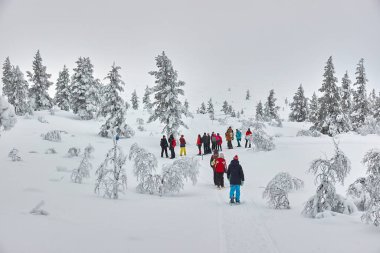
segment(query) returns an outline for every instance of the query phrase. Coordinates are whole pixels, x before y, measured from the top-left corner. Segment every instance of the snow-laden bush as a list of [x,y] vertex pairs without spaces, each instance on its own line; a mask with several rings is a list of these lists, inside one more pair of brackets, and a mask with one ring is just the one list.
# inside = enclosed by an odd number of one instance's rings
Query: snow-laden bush
[[8,102],[3,96],[0,96],[0,135],[2,130],[8,130],[12,128],[15,125],[16,121],[16,117],[14,109],[14,107],[10,104]]
[[301,136],[319,137],[321,136],[321,133],[314,129],[311,129],[307,130],[302,130],[298,131],[296,136],[298,137]]
[[157,167],[157,159],[153,154],[146,151],[145,149],[141,148],[136,143],[132,145],[130,150],[129,159],[134,161],[134,174],[139,182],[137,190],[142,193],[148,193],[152,194],[156,193],[162,196],[164,194],[168,193],[179,192],[184,186],[184,181],[191,180],[193,184],[196,184],[199,171],[199,165],[197,159],[188,158],[184,158],[177,160],[172,164],[163,165],[162,174],[154,174]]
[[43,209],[42,208],[43,205],[45,204],[44,201],[42,201],[38,203],[30,212],[30,214],[37,215],[42,215],[47,216],[49,213]]
[[371,223],[376,226],[380,226],[380,150],[373,149],[368,151],[364,157],[362,161],[367,168],[367,173],[368,175],[364,183],[364,187],[365,191],[369,194],[370,199],[365,213],[363,215],[361,219],[367,223]]
[[78,168],[77,168],[72,171],[71,178],[72,182],[81,184],[83,180],[83,178],[89,178],[90,176],[90,171],[92,168],[92,166],[89,160],[89,153],[85,152]]
[[107,152],[105,160],[103,162],[96,171],[97,179],[95,186],[95,192],[109,198],[118,199],[119,193],[120,192],[124,193],[127,187],[127,176],[125,170],[125,164],[127,157],[123,153],[121,148],[117,144],[116,140],[113,138],[113,147]]
[[120,135],[125,137],[126,138],[130,138],[134,136],[135,134],[135,132],[132,127],[131,127],[127,124],[123,124],[123,127],[122,125]]
[[326,211],[331,211],[346,214],[351,214],[357,210],[355,204],[351,201],[336,193],[335,183],[341,183],[343,186],[345,177],[347,176],[351,169],[351,165],[349,160],[334,141],[335,149],[335,153],[333,157],[329,159],[317,159],[313,161],[308,171],[316,176],[315,183],[319,184],[315,195],[308,200],[302,212],[304,216],[315,218],[317,214]]
[[48,133],[44,134],[41,135],[44,140],[46,140],[56,142],[60,142],[61,140],[61,134],[59,130],[54,130],[50,131]]
[[95,148],[90,144],[87,145],[89,146],[86,146],[84,150],[84,154],[88,156],[89,157],[91,157],[91,155],[95,150]]
[[38,118],[37,118],[39,122],[44,123],[48,123],[48,121],[42,116],[38,116]]
[[8,157],[12,159],[12,161],[20,161],[22,160],[20,156],[19,155],[19,150],[15,148],[14,148],[9,152]]
[[46,150],[45,153],[46,154],[56,154],[57,152],[54,148],[50,148]]
[[294,190],[298,190],[304,187],[304,183],[302,180],[295,177],[292,177],[289,173],[285,172],[281,172],[276,175],[268,184],[265,189],[263,193],[263,198],[267,198],[269,205],[276,209],[280,209],[284,208],[286,209],[290,208],[288,197],[288,193]]
[[242,125],[241,127],[243,134],[249,127],[252,132],[252,138],[251,142],[255,145],[254,151],[270,151],[274,149],[275,149],[275,145],[273,141],[273,137],[268,135],[265,131],[265,126],[266,125],[261,122],[251,119],[247,120],[242,120]]
[[146,130],[144,127],[145,126],[139,125],[137,128],[138,130],[142,132]]
[[78,147],[73,147],[69,148],[69,149],[67,153],[67,157],[78,157],[80,155],[81,151],[82,150]]
[[268,123],[270,126],[275,127],[282,127],[283,125],[282,126],[282,121],[278,118],[274,118],[276,119],[271,119]]
[[191,180],[194,186],[197,182],[197,178],[199,174],[199,167],[198,160],[191,158],[186,157],[175,161],[171,164],[166,164],[163,166],[161,180],[162,183],[159,190],[160,195],[167,193],[178,192],[184,188],[184,181]]
[[375,134],[380,135],[380,122],[376,120],[373,116],[367,116],[362,126],[357,129],[357,132],[360,134],[364,136],[370,134]]
[[370,200],[371,198],[369,194],[366,189],[368,182],[367,183],[367,178],[364,177],[360,177],[353,183],[348,187],[347,195],[351,198],[358,209],[360,211],[367,211],[370,204]]
[[161,183],[160,176],[154,174],[158,165],[157,159],[153,154],[148,152],[144,149],[139,147],[137,143],[135,143],[131,146],[129,156],[129,160],[133,160],[134,164],[133,165],[133,172],[139,182],[137,189],[140,193],[147,193],[154,194],[158,189]]
[[227,118],[218,118],[217,120],[220,126],[224,126],[227,125],[227,121],[228,123]]

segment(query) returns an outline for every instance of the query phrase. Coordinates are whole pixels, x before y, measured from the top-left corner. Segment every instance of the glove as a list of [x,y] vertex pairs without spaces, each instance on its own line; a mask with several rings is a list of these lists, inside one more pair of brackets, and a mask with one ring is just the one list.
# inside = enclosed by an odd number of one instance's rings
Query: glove
[[241,186],[245,185],[244,184],[244,181],[241,181]]

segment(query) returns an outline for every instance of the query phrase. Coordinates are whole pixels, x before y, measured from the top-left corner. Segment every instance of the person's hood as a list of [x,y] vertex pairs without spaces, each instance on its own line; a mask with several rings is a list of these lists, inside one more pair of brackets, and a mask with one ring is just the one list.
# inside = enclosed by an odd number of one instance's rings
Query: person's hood
[[232,159],[231,164],[235,164],[238,165],[239,164],[239,160],[233,160]]

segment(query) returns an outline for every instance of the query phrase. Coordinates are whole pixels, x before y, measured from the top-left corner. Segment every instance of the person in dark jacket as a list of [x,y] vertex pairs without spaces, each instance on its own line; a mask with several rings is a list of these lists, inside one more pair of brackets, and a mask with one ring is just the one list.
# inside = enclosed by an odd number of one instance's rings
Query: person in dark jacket
[[244,183],[244,175],[242,167],[239,163],[238,157],[236,154],[228,167],[227,174],[227,178],[229,179],[230,183],[230,203],[234,203],[236,199],[236,203],[240,203],[240,188]]
[[164,151],[167,159],[168,157],[168,151],[167,149],[169,145],[168,146],[168,142],[165,135],[163,135],[163,137],[160,142],[161,150],[161,157],[163,157]]
[[171,134],[168,140],[169,142],[169,147],[171,152],[171,156],[170,159],[174,159],[175,157],[175,153],[174,149],[176,145],[176,141],[173,135],[174,134]]
[[209,133],[207,133],[206,138],[206,142],[207,154],[211,154],[212,153],[210,145],[211,145],[211,137]]
[[204,154],[207,154],[207,136],[205,132],[204,135],[202,137],[202,141],[204,152]]
[[212,150],[213,152],[216,148],[217,150],[217,140],[216,135],[213,131],[211,135]]

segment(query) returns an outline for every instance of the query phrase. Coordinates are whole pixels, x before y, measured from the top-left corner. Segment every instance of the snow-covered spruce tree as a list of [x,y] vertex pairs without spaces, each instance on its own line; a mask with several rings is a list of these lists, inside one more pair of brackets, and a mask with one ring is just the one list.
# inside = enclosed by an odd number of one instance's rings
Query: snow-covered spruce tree
[[46,73],[46,67],[42,63],[42,59],[39,50],[38,50],[34,58],[33,65],[33,73],[28,71],[27,74],[29,78],[29,81],[33,83],[29,91],[29,94],[33,109],[37,111],[49,109],[53,106],[53,102],[48,93],[48,89],[53,83],[49,79],[52,75]]
[[197,182],[197,178],[199,174],[199,166],[198,162],[195,158],[191,158],[185,157],[185,158],[174,161],[173,164],[165,164],[163,167],[161,177],[161,184],[159,189],[159,193],[161,196],[167,193],[173,193],[178,192],[184,188],[184,181],[191,180],[194,186]]
[[215,120],[215,115],[214,106],[212,100],[212,98],[210,98],[208,102],[207,109],[207,113],[208,113],[211,120]]
[[280,107],[276,105],[276,100],[278,100],[274,97],[275,93],[273,88],[271,91],[270,89],[270,93],[265,104],[264,111],[264,119],[267,121],[278,120],[279,118],[278,112],[279,108]]
[[308,116],[308,106],[307,99],[304,94],[304,90],[301,84],[297,90],[293,98],[293,102],[290,104],[291,112],[289,116],[289,120],[291,121],[302,122],[306,121]]
[[375,134],[380,135],[380,121],[376,120],[372,115],[370,115],[366,117],[364,122],[362,126],[361,126],[356,130],[357,132],[358,133],[364,136],[368,135],[369,134]]
[[12,89],[13,66],[11,65],[9,57],[7,57],[4,62],[2,67],[3,73],[2,79],[3,87],[2,86],[3,95],[7,97],[9,101],[9,99]]
[[366,211],[363,215],[361,219],[367,223],[372,223],[376,226],[380,226],[380,150],[372,149],[366,153],[362,161],[365,166],[366,164],[367,170],[367,176],[363,184],[365,192],[367,192],[370,198],[368,205],[365,210]]
[[143,108],[149,111],[150,111],[152,107],[150,98],[151,92],[149,87],[147,86],[146,86],[144,94],[142,101],[143,105],[144,105]]
[[12,79],[12,85],[10,88],[8,98],[9,103],[10,103],[14,106],[15,112],[18,115],[24,115],[27,113],[31,113],[30,102],[29,104],[28,95],[28,82],[25,80],[24,75],[20,70],[18,66],[16,66],[13,70],[12,76],[11,81]]
[[358,64],[356,70],[356,82],[354,83],[354,87],[357,87],[353,94],[353,104],[351,114],[351,119],[353,127],[355,130],[364,124],[365,118],[370,114],[370,110],[366,90],[366,85],[367,81],[364,65],[364,59],[361,59]]
[[373,116],[379,123],[380,121],[380,92],[378,96],[377,96],[374,104],[372,114],[373,112]]
[[346,115],[350,115],[352,106],[352,98],[351,81],[349,78],[347,71],[346,72],[342,79],[341,92],[341,106],[344,114]]
[[246,91],[246,100],[250,100],[251,97],[249,89]]
[[187,117],[194,118],[193,114],[190,112],[189,103],[187,99],[186,99],[184,103],[184,113],[185,117]]
[[146,193],[153,194],[157,192],[161,184],[161,177],[154,174],[158,165],[157,159],[154,154],[147,152],[144,148],[139,147],[137,143],[135,143],[131,146],[129,156],[129,160],[133,160],[133,172],[137,179],[139,183],[137,187],[137,191],[141,193]]
[[206,114],[207,112],[206,106],[204,102],[202,102],[200,107],[198,111],[199,114]]
[[263,193],[263,198],[269,199],[268,200],[269,205],[276,209],[289,209],[290,207],[288,197],[288,193],[295,190],[298,190],[304,187],[304,182],[300,179],[293,177],[287,172],[280,172],[269,182],[265,189]]
[[264,115],[263,106],[261,101],[260,100],[256,107],[256,112],[255,117],[257,121],[263,121],[264,119]]
[[308,118],[309,122],[314,123],[315,126],[317,122],[319,117],[319,104],[317,94],[316,96],[315,92],[314,92],[310,101],[309,106],[309,111]]
[[0,137],[1,135],[1,131],[10,129],[15,125],[16,121],[16,116],[14,111],[14,107],[10,104],[8,102],[5,97],[1,96],[0,97]]
[[351,165],[349,160],[339,148],[334,140],[335,149],[335,153],[333,157],[329,159],[317,159],[313,161],[308,171],[316,176],[315,183],[319,184],[315,195],[308,200],[302,212],[303,215],[313,218],[319,217],[323,217],[323,212],[330,211],[345,214],[350,214],[356,211],[356,205],[351,201],[346,199],[342,196],[336,193],[335,183],[341,183],[343,186],[345,177],[347,176],[351,169]]
[[225,114],[228,115],[229,113],[229,105],[227,101],[225,100],[223,103],[221,111]]
[[338,86],[337,85],[337,78],[334,76],[335,72],[331,55],[328,60],[324,69],[324,79],[321,88],[318,90],[324,94],[319,99],[319,108],[318,119],[315,123],[315,128],[323,134],[327,134],[331,136],[351,130],[351,123],[348,116],[344,114],[341,105],[341,99]]
[[52,130],[46,133],[47,134],[42,134],[41,137],[45,140],[56,142],[60,142],[61,140],[61,134],[59,130]]
[[371,113],[373,116],[373,112],[376,101],[377,98],[375,89],[371,89],[373,90],[369,93],[368,99],[370,111],[370,115]]
[[154,100],[152,104],[153,111],[148,122],[152,122],[158,119],[164,126],[162,132],[166,133],[167,135],[178,132],[179,127],[183,126],[183,127],[187,128],[186,124],[182,121],[182,116],[186,114],[184,108],[179,98],[180,95],[184,96],[184,92],[182,88],[185,84],[183,81],[177,81],[178,74],[173,68],[171,61],[165,54],[163,51],[161,56],[160,54],[155,58],[158,71],[152,71],[148,73],[156,78],[155,85],[151,90],[154,95]]
[[86,148],[82,159],[78,168],[77,168],[72,171],[71,178],[72,182],[81,184],[84,178],[89,178],[90,176],[90,170],[92,169],[92,165],[89,160],[90,153],[88,152],[89,150],[87,149]]
[[70,92],[70,106],[75,114],[77,114],[80,118],[84,120],[88,120],[94,118],[97,108],[97,97],[98,93],[96,81],[93,76],[93,66],[90,61],[89,57],[81,57],[76,61],[77,67],[73,69],[74,73],[71,79]]
[[132,109],[134,110],[138,110],[139,106],[139,99],[137,95],[136,90],[134,90],[134,92],[132,94],[131,99]]
[[366,191],[367,184],[368,186],[367,178],[363,177],[359,177],[355,182],[350,185],[349,186],[347,192],[347,196],[351,198],[358,209],[360,211],[364,211],[368,210],[370,203],[371,198],[367,190]]
[[116,199],[118,199],[120,192],[124,193],[127,187],[127,176],[125,170],[125,164],[127,157],[123,153],[121,148],[117,145],[117,141],[113,138],[113,146],[107,153],[105,159],[99,167],[96,172],[97,178],[95,186],[95,193],[101,194],[105,197]]
[[69,102],[70,94],[70,89],[69,85],[70,81],[69,71],[65,65],[64,64],[63,70],[59,72],[59,75],[56,84],[56,91],[54,99],[55,104],[62,110],[67,111],[70,109],[70,100]]
[[105,86],[104,102],[103,106],[100,111],[100,115],[107,117],[106,122],[101,126],[101,130],[98,134],[104,137],[111,137],[111,133],[115,130],[119,133],[123,130],[121,129],[125,121],[125,111],[124,102],[120,95],[123,90],[124,83],[121,79],[121,77],[119,73],[120,67],[113,64],[110,71],[105,79],[106,79],[110,82]]

